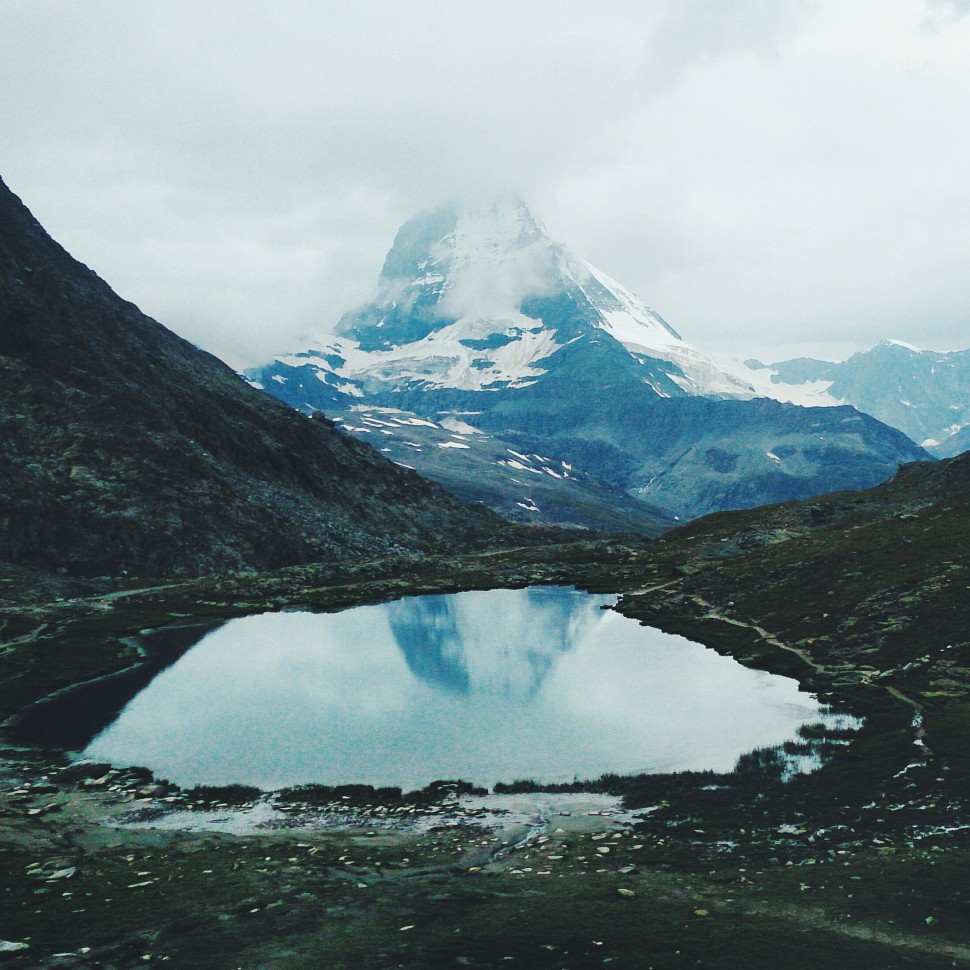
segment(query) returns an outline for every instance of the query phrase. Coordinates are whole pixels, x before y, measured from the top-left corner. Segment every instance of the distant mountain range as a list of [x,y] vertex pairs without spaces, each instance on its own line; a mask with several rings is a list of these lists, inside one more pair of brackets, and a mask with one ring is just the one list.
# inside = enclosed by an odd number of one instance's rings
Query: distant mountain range
[[769,364],[747,360],[745,374],[765,396],[807,404],[849,404],[902,431],[937,457],[955,456],[970,448],[970,350],[945,353],[922,350],[897,340],[886,340],[870,350],[858,353],[843,362],[831,362],[809,358],[800,358]]
[[[849,407],[808,409],[757,398],[753,385],[727,372],[687,343],[654,311],[610,277],[552,241],[521,200],[505,199],[469,208],[445,207],[408,221],[398,233],[381,271],[375,300],[344,315],[334,337],[246,372],[250,381],[306,414],[324,410],[353,435],[365,437],[394,458],[459,491],[526,520],[602,526],[599,509],[615,503],[618,494],[643,503],[644,513],[630,527],[662,526],[675,519],[875,484],[892,474],[901,463],[930,457],[903,434]],[[418,442],[398,422],[441,428],[442,440]],[[378,427],[378,408],[392,408],[398,418]],[[575,495],[580,477],[587,487],[582,502]],[[539,456],[531,471],[521,456]]]
[[411,553],[481,544],[509,527],[486,510],[467,508],[440,487],[393,463],[322,418],[312,419],[251,388],[224,364],[187,343],[113,293],[102,280],[57,245],[11,191],[0,181],[0,562],[78,574],[194,575],[234,568],[270,568],[294,563]]

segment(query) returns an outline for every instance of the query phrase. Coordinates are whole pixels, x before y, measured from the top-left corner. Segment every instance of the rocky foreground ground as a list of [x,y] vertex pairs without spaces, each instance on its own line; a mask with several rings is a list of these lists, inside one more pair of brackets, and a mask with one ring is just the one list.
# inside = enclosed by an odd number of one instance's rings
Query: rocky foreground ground
[[339,804],[274,806],[271,797],[232,805],[160,786],[140,774],[87,765],[58,770],[35,758],[8,762],[3,779],[3,888],[0,905],[5,935],[3,961],[10,966],[133,967],[156,962],[182,967],[556,967],[629,966],[944,967],[970,965],[970,945],[961,901],[950,894],[962,887],[968,855],[965,840],[942,832],[918,840],[834,832],[816,833],[808,813],[748,815],[740,825],[695,809],[688,789],[645,812],[624,811],[616,798],[586,794],[453,797],[423,807]]

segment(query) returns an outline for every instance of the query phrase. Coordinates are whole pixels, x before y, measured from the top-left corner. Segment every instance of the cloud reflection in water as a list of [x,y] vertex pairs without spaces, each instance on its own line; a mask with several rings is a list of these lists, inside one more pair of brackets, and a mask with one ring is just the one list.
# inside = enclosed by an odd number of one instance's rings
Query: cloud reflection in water
[[800,725],[820,720],[819,705],[792,680],[748,669],[700,645],[647,628],[601,606],[612,599],[559,588],[496,590],[413,598],[331,614],[277,613],[235,619],[207,636],[143,690],[89,746],[84,755],[118,763],[143,765],[180,784],[248,783],[270,788],[312,782],[420,786],[434,779],[458,777],[488,785],[517,778],[565,781],[613,772],[701,769],[730,770],[741,753],[792,738]]

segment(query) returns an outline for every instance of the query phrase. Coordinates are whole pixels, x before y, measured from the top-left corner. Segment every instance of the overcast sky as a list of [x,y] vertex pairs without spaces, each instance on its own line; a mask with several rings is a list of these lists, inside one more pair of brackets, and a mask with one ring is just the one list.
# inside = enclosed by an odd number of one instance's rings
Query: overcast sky
[[700,350],[777,359],[804,352],[843,356],[890,336],[940,351],[970,346],[970,0],[601,0],[595,7],[586,0],[340,0],[0,0],[0,174],[59,242],[150,315],[236,366],[258,363],[279,352],[303,349],[350,306],[371,296],[384,256],[401,221],[455,195],[518,191],[553,236],[639,294]]

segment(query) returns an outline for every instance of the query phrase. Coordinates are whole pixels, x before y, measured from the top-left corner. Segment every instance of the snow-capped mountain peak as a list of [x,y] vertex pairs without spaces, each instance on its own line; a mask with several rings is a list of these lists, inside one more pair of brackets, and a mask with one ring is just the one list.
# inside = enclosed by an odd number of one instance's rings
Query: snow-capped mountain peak
[[[874,482],[892,472],[897,462],[926,456],[900,435],[845,407],[817,412],[753,398],[753,388],[686,343],[660,315],[621,284],[552,239],[520,200],[504,199],[468,206],[444,207],[409,220],[399,230],[384,263],[374,300],[344,315],[334,334],[313,348],[248,372],[251,380],[303,412],[321,411],[398,462],[416,468],[467,498],[528,521],[656,530],[660,521]],[[474,431],[458,438],[444,422],[456,420]]]
[[331,385],[369,390],[396,385],[490,391],[529,386],[555,366],[554,356],[571,343],[599,332],[614,340],[644,369],[643,380],[662,396],[681,394],[738,397],[753,397],[751,386],[725,372],[684,340],[663,318],[615,280],[554,242],[520,198],[507,197],[459,207],[446,206],[413,218],[401,227],[384,263],[374,301],[343,316],[337,327],[338,339],[327,341],[325,368],[332,371]]
[[745,362],[746,374],[761,395],[810,406],[849,404],[904,432],[913,440],[939,457],[953,456],[965,449],[970,438],[970,350],[944,352],[926,351],[902,340],[884,339],[870,349],[857,352],[844,361],[830,361],[804,357],[768,364],[753,360]]
[[916,354],[923,354],[922,349],[910,343],[898,339],[891,338],[880,341],[879,347],[891,347],[900,348]]

